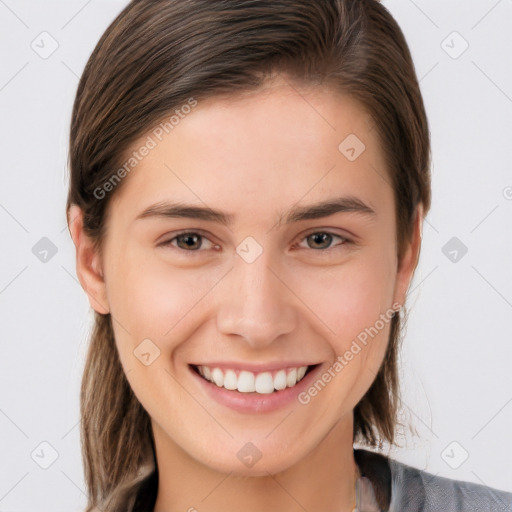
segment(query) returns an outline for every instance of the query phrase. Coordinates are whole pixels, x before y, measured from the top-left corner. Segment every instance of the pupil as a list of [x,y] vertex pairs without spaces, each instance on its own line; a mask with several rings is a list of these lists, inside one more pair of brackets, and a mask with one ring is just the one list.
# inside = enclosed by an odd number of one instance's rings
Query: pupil
[[[310,236],[314,237],[313,238],[315,243],[320,243],[320,244],[324,243],[323,247],[328,247],[330,244],[330,239],[331,235],[327,233],[317,233]],[[326,238],[327,236],[327,243],[325,243]]]
[[[178,241],[180,240],[184,241],[185,248],[189,249],[192,248],[192,249],[199,248],[201,244],[200,243],[198,244],[199,236],[197,235],[181,235]],[[198,245],[197,246],[198,247],[194,247],[194,244]]]

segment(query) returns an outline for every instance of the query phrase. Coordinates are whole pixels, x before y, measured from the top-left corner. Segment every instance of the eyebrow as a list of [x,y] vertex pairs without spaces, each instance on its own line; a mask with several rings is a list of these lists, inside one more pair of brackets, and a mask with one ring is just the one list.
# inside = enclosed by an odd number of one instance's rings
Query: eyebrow
[[[354,196],[345,196],[326,200],[310,205],[291,208],[287,213],[285,217],[282,213],[279,217],[279,224],[283,224],[283,217],[285,218],[284,223],[288,224],[305,220],[316,219],[326,217],[341,212],[348,212],[355,213],[372,218],[376,216],[375,210],[369,206],[360,199]],[[163,201],[150,206],[137,216],[135,220],[154,217],[175,218],[187,218],[220,223],[228,226],[232,225],[235,219],[235,215],[207,207],[181,203],[175,203]]]

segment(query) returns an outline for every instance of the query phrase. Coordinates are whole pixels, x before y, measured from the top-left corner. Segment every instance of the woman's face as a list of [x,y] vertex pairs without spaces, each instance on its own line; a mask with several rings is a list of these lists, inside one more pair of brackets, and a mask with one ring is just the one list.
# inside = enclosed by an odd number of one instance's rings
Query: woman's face
[[[371,119],[354,101],[324,88],[297,88],[279,80],[254,94],[200,102],[171,129],[148,133],[132,146],[136,152],[144,145],[152,146],[125,178],[111,199],[102,256],[92,255],[92,274],[78,273],[94,307],[99,313],[111,312],[119,357],[134,392],[152,419],[157,449],[178,451],[216,470],[255,475],[287,469],[313,451],[338,423],[352,440],[352,410],[373,382],[385,354],[393,308],[402,303],[417,259],[417,244],[409,248],[400,271],[397,267],[393,192]],[[312,368],[304,377],[302,367]],[[253,463],[261,457],[265,464]]]

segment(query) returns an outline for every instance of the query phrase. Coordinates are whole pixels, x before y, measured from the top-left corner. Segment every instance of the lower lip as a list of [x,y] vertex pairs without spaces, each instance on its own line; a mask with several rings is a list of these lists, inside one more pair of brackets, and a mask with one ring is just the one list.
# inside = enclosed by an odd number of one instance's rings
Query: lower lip
[[260,394],[255,392],[249,393],[244,393],[219,387],[215,384],[203,378],[190,366],[189,367],[192,374],[208,395],[220,404],[239,412],[248,413],[255,413],[270,412],[281,409],[294,402],[298,401],[298,395],[309,387],[311,382],[315,382],[316,376],[320,371],[322,366],[320,364],[308,373],[294,386],[267,394]]

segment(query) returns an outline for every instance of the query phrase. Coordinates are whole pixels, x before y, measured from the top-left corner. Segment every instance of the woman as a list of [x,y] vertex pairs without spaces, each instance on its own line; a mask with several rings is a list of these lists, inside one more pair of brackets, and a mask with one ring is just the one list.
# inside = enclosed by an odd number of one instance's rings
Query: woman
[[431,206],[429,128],[411,57],[403,34],[387,10],[375,0],[222,0],[140,0],[131,2],[103,34],[81,77],[73,110],[70,143],[70,188],[67,206],[69,227],[77,251],[77,273],[96,315],[82,385],[81,402],[83,454],[89,497],[87,511],[245,511],[512,510],[512,494],[475,484],[437,477],[368,450],[353,448],[356,441],[373,448],[394,440],[398,397],[397,360],[401,317],[407,291],[420,254],[422,221]]

